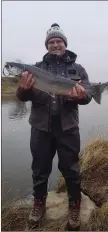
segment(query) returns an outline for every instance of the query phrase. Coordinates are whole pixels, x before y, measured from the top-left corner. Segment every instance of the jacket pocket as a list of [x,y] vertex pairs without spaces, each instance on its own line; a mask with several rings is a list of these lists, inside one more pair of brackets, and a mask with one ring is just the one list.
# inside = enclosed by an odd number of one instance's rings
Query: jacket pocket
[[29,120],[30,124],[35,127],[36,126],[38,128],[40,128],[44,130],[45,129],[47,129],[48,125],[48,116],[49,106],[48,104],[44,105],[40,105],[40,104],[35,107],[35,109],[32,105],[32,108]]
[[67,68],[67,77],[73,80],[79,81],[80,80],[81,80],[80,76],[79,75],[79,71],[75,65],[72,67]]

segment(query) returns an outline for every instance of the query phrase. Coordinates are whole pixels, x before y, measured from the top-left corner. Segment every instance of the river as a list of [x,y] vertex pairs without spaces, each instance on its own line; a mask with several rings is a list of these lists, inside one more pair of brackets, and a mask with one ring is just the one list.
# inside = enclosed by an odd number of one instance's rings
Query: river
[[[2,100],[2,195],[3,201],[6,200],[20,197],[21,198],[26,197],[32,194],[32,178],[31,165],[32,159],[30,151],[29,143],[30,137],[30,126],[28,122],[30,111],[31,104],[28,102],[25,104],[15,100]],[[88,105],[79,107],[80,125],[79,123],[80,128],[81,138],[81,148],[87,143],[89,139],[94,138],[102,134],[106,138],[108,138],[108,94],[104,93],[102,97],[102,105],[97,105],[93,99]],[[53,167],[52,172],[49,179],[49,185],[48,187],[50,191],[55,188],[57,183],[57,179],[60,174],[57,167],[57,163],[58,159],[56,155],[53,161]]]

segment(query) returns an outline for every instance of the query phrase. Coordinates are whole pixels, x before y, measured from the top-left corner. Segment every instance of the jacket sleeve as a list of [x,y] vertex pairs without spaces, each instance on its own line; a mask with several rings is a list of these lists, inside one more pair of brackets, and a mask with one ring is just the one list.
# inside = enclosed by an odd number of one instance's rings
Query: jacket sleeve
[[27,90],[26,90],[20,87],[18,87],[16,92],[16,96],[20,101],[24,102],[28,101],[32,101],[33,93],[32,88]]
[[[91,94],[87,92],[84,98],[82,99],[75,99],[71,98],[71,97],[66,100],[71,101],[71,99],[73,103],[73,101],[80,105],[85,105],[89,103],[92,99],[92,95]],[[82,82],[83,80],[84,85],[85,83],[89,84],[89,80],[88,75],[84,68],[80,65],[79,66],[80,70],[79,77],[80,75]]]

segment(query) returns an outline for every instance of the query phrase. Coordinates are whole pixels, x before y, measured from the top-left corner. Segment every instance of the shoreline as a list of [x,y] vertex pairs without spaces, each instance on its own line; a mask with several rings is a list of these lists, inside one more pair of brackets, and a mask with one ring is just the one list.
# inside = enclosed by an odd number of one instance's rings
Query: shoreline
[[[35,231],[36,230],[40,229],[44,231],[53,231],[64,230],[64,228],[67,222],[68,216],[68,201],[67,194],[66,192],[56,193],[56,191],[50,191],[47,198],[46,205],[47,210],[45,216],[39,224],[35,229],[35,225],[31,225],[28,220],[30,211],[31,211],[33,203],[32,198],[28,199],[24,199],[18,200],[8,207],[8,216],[7,221],[9,221],[9,216],[11,220],[8,229],[6,223],[3,223],[4,227],[3,230],[6,231],[7,229],[11,231],[20,230],[20,231],[31,230],[33,226]],[[82,193],[81,210],[81,227],[83,231],[85,229],[85,225],[87,226],[88,221],[90,217],[91,213],[95,208],[95,204],[86,196]],[[7,209],[5,209],[6,213]],[[20,217],[20,222],[19,220]]]
[[2,100],[7,99],[11,99],[16,98],[16,91],[18,87],[18,80],[19,79],[15,78],[2,77],[1,80],[1,100],[4,99]]

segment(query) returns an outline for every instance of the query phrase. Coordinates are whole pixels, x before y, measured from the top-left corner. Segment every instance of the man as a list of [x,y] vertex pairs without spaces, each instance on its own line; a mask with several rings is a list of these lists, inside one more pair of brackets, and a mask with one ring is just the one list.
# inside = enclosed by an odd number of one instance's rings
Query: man
[[[76,231],[80,230],[80,206],[81,200],[80,177],[79,162],[80,142],[78,111],[78,105],[86,105],[91,101],[92,97],[81,85],[80,82],[70,91],[68,97],[64,96],[57,96],[54,98],[47,94],[41,91],[37,90],[33,87],[34,80],[31,74],[25,71],[20,78],[19,87],[16,94],[19,100],[25,102],[30,100],[32,103],[31,114],[29,120],[31,127],[31,133],[30,146],[33,159],[32,163],[33,191],[34,201],[33,210],[31,211],[29,219],[37,224],[43,216],[45,212],[46,208],[47,188],[48,179],[52,169],[52,161],[54,156],[57,150],[59,160],[58,167],[65,179],[66,183],[69,202],[69,215],[67,224],[66,229],[70,231]],[[67,39],[63,32],[58,24],[53,24],[47,32],[45,43],[48,53],[44,55],[43,60],[35,64],[37,66],[44,69],[49,71],[55,74],[59,74],[66,77],[75,79],[77,74],[82,82],[88,82],[88,76],[85,70],[82,66],[75,63],[77,56],[76,54],[66,49],[67,45]]]

